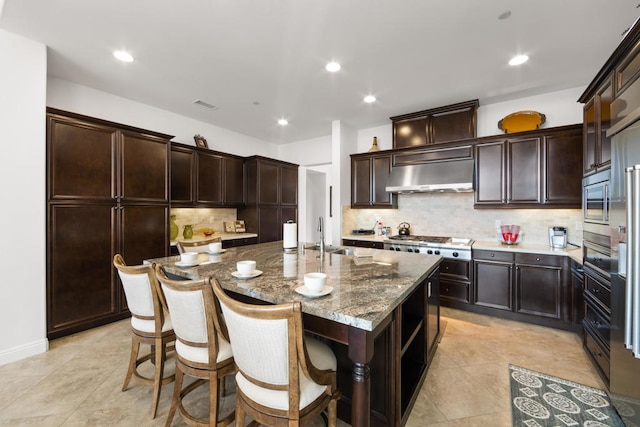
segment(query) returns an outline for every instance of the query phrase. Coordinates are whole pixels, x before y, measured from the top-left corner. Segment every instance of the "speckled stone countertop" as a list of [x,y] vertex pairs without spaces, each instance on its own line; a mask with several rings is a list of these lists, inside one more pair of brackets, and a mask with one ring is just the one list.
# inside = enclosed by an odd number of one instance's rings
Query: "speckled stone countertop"
[[582,264],[582,247],[567,246],[567,248],[562,249],[552,248],[548,245],[523,242],[515,245],[509,245],[503,244],[497,241],[475,241],[472,246],[473,249],[488,250],[498,250],[502,251],[541,254],[552,255],[568,256]]
[[[146,260],[163,266],[168,273],[188,279],[195,279],[206,276],[214,276],[227,290],[275,304],[293,301],[302,301],[303,312],[369,331],[373,330],[442,262],[440,256],[355,248],[357,256],[365,252],[373,257],[359,257],[327,253],[320,258],[319,251],[307,249],[302,253],[284,253],[281,241],[230,248],[220,255],[199,254],[199,266],[182,268],[175,264],[181,259],[177,256]],[[323,297],[311,298],[298,294],[295,289],[303,285],[305,272],[321,271],[327,274],[327,286],[332,286],[334,291]],[[256,260],[257,269],[263,272],[260,276],[249,279],[237,279],[230,274],[236,270],[236,262],[241,260]]]

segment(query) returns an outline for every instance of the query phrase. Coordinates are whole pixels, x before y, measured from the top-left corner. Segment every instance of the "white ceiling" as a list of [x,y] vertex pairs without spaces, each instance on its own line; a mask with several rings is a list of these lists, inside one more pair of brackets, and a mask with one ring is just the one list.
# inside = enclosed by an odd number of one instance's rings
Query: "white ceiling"
[[[389,117],[478,98],[481,105],[564,89],[587,85],[619,43],[622,33],[634,22],[640,11],[636,0],[194,0],[5,0],[0,19],[1,28],[48,45],[48,74],[274,143],[291,142],[330,134],[333,119],[359,129],[389,124]],[[112,50],[129,49],[136,61],[127,65],[112,58]],[[531,56],[529,62],[517,68],[506,65],[511,56],[521,53]],[[332,75],[323,69],[332,58],[342,64],[342,70]],[[214,112],[192,103],[198,99],[219,107]],[[375,104],[365,104],[361,99],[371,93],[379,99]],[[284,116],[290,125],[280,128],[275,121]],[[498,16],[511,10],[510,18],[499,21]]]

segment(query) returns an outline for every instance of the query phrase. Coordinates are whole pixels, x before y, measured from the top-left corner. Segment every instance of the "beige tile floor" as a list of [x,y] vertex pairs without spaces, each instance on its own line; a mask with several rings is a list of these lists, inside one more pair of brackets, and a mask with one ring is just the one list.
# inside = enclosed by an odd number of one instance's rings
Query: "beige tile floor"
[[[510,426],[508,363],[514,364],[598,388],[605,388],[582,349],[579,337],[573,333],[535,326],[444,308],[442,315],[447,327],[406,427],[428,426]],[[149,418],[151,389],[133,380],[127,392],[121,392],[130,346],[129,324],[126,320],[50,342],[50,352],[20,361],[0,366],[0,426],[106,426],[164,426],[170,402],[172,386],[164,386],[156,419]],[[202,409],[207,394],[203,391],[202,396],[196,396],[194,410]],[[225,398],[224,406],[228,411],[233,405],[234,393]],[[178,414],[173,423],[174,427],[185,425]]]

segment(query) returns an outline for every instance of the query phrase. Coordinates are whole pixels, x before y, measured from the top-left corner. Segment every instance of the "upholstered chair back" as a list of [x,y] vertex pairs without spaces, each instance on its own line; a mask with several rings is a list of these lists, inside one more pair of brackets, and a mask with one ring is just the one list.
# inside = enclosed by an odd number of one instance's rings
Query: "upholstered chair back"
[[162,308],[162,295],[158,293],[157,281],[153,265],[149,265],[127,266],[121,255],[117,254],[114,258],[114,265],[117,269],[125,294],[127,301],[127,305],[132,315],[131,322],[132,327],[136,330],[149,333],[156,331],[166,331],[172,329],[171,321]]
[[176,337],[176,351],[182,359],[196,363],[214,365],[219,361],[226,359],[232,356],[231,348],[228,342],[226,329],[220,322],[220,316],[208,278],[196,280],[173,280],[168,278],[160,266],[157,270],[157,275],[172,321]]
[[180,254],[184,252],[194,252],[203,253],[209,251],[208,247],[209,243],[221,242],[221,237],[215,237],[207,239],[196,241],[181,241],[177,242],[177,248]]

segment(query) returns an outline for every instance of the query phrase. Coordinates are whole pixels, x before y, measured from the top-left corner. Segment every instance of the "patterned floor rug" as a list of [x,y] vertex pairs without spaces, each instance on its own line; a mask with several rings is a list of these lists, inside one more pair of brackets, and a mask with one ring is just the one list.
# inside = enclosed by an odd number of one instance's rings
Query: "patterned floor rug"
[[512,417],[512,426],[517,427],[548,427],[565,426],[598,427],[621,427],[625,426],[613,407],[607,395],[604,391],[516,366],[509,365]]

